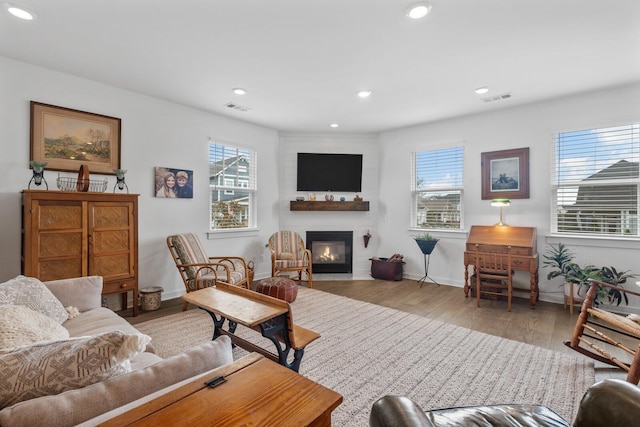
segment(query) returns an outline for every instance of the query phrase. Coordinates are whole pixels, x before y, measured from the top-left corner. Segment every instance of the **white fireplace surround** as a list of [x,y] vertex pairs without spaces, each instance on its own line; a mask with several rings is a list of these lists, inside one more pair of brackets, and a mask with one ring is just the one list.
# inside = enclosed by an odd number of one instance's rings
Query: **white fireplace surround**
[[[290,134],[280,133],[279,165],[281,166],[279,178],[280,196],[278,203],[281,229],[295,231],[304,238],[307,231],[351,231],[353,236],[352,255],[352,269],[351,278],[355,280],[372,279],[370,275],[370,257],[387,255],[376,253],[379,240],[375,227],[378,215],[378,156],[377,135],[348,135],[332,136],[329,140],[321,135],[305,134]],[[370,211],[290,211],[290,201],[300,197],[309,200],[308,192],[296,192],[297,152],[363,154],[362,191],[357,194],[370,203]],[[332,193],[336,201],[343,197],[347,200],[353,200],[357,193]],[[330,275],[339,274],[345,276],[349,273],[320,273],[314,268],[314,277],[321,278],[323,274]],[[368,232],[373,235],[366,249],[364,246],[363,237]],[[315,192],[316,200],[324,200],[325,192]]]

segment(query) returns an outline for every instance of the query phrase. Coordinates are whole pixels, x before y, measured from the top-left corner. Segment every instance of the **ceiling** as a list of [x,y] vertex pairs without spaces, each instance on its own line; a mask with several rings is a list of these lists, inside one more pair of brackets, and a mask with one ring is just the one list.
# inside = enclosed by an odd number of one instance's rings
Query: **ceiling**
[[[404,14],[410,0],[42,0],[7,0],[37,13],[36,21],[21,21],[0,9],[0,55],[214,113],[288,132],[379,132],[452,117],[488,111],[598,89],[640,81],[640,0],[431,0],[432,12],[421,20],[409,20]],[[358,89],[370,89],[374,93],[366,100],[355,96]],[[248,107],[248,112],[223,106],[229,102]],[[239,97],[231,92],[234,87],[246,88],[247,94]],[[474,88],[488,85],[489,93],[477,96]],[[484,103],[486,97],[501,99]]]

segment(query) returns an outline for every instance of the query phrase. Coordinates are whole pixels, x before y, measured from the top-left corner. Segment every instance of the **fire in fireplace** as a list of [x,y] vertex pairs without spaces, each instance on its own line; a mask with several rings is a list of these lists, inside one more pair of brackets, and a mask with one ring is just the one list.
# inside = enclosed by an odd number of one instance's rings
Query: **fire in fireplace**
[[352,273],[352,255],[353,235],[353,231],[307,231],[306,236],[307,249],[311,250],[312,254],[312,267],[314,273]]

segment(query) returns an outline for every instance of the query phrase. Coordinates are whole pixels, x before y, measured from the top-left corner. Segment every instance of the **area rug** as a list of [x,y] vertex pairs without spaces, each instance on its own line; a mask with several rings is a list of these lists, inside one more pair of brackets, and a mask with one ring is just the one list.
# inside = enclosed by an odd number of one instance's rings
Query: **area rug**
[[[379,398],[387,394],[408,396],[416,401],[425,409],[470,405],[513,403],[533,403],[546,405],[571,422],[575,416],[581,396],[595,380],[594,365],[588,359],[565,354],[447,324],[416,315],[312,289],[300,288],[297,300],[292,305],[295,323],[321,333],[321,338],[307,346],[300,370],[301,374],[343,395],[344,401],[333,413],[333,426],[367,426],[371,405]],[[208,314],[196,309],[135,325],[140,331],[151,336],[157,353],[164,358],[179,353],[192,346],[211,339],[213,324]],[[238,334],[270,349],[274,346],[254,331],[239,328]],[[247,353],[237,347],[233,352],[236,359]]]

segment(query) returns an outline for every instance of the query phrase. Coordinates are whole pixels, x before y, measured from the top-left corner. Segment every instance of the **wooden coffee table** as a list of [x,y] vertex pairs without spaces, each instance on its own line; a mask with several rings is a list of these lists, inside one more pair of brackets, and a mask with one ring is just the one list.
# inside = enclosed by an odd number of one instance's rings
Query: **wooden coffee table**
[[[252,353],[230,364],[213,370],[176,389],[171,391],[101,424],[105,426],[245,426],[273,426],[277,425],[298,426],[331,426],[331,412],[341,404],[343,398],[340,394],[317,383],[256,353]],[[226,381],[212,388],[205,385],[205,381],[224,374]]]

